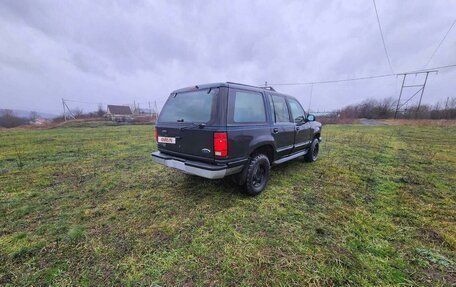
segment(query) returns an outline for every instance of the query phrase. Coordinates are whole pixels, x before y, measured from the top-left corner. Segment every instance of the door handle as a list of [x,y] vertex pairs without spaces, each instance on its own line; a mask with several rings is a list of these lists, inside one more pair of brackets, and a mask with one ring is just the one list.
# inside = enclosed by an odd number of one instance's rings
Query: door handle
[[300,129],[300,127],[296,127],[296,131],[299,131]]
[[277,128],[273,128],[273,133],[275,134],[279,132],[279,129]]

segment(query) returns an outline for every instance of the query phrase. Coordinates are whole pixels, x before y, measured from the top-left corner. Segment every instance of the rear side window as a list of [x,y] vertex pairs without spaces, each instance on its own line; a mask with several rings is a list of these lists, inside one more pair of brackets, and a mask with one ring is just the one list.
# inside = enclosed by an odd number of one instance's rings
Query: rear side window
[[232,121],[235,123],[262,123],[266,122],[266,116],[263,96],[261,93],[236,90],[230,94],[230,103],[232,106]]
[[210,121],[217,101],[216,100],[219,90],[217,87],[212,89],[208,89],[188,92],[178,93],[170,97],[160,113],[159,122],[175,122],[206,123]]
[[274,111],[274,115],[275,121],[276,123],[281,122],[290,122],[289,114],[288,109],[285,98],[281,96],[271,95]]

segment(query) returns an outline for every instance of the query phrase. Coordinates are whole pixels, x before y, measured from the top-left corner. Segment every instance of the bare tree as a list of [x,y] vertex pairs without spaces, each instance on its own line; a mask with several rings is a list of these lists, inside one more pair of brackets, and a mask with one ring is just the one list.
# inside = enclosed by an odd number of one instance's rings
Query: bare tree
[[106,112],[103,108],[101,104],[98,106],[98,109],[96,113],[98,117],[102,117],[104,116]]
[[76,118],[81,118],[83,115],[84,114],[82,109],[78,108],[74,108],[76,109],[71,110],[72,115]]
[[31,111],[29,117],[32,121],[36,120],[38,117],[38,113],[34,111]]
[[23,118],[16,116],[12,110],[5,109],[0,112],[0,126],[8,128],[16,127],[22,125],[28,124],[29,120],[25,118]]

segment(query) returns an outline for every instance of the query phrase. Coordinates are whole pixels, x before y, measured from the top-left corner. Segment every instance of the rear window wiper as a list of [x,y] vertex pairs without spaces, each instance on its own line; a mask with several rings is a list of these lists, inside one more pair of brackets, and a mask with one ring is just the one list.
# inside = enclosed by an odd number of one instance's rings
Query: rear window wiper
[[183,127],[180,129],[181,131],[195,128],[197,127],[201,129],[205,127],[206,125],[206,123],[192,123],[192,125],[190,126]]

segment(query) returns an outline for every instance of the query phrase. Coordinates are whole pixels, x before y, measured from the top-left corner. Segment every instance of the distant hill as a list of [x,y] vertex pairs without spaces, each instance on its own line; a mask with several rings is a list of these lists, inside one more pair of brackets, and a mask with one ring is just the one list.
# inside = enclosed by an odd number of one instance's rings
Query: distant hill
[[[21,110],[11,109],[0,109],[0,115],[3,111],[7,110],[11,110],[14,114],[16,116],[24,118],[29,118],[30,116],[32,111]],[[59,116],[55,114],[36,112],[38,116],[39,117],[47,119],[51,119]]]

